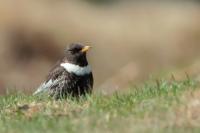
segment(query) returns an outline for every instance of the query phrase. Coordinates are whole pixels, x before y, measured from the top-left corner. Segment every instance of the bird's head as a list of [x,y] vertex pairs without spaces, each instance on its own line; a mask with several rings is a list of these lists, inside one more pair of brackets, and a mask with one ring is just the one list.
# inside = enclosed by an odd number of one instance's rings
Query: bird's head
[[66,52],[66,57],[65,57],[67,62],[73,63],[73,64],[81,66],[86,66],[88,64],[86,56],[87,51],[91,48],[91,46],[87,46],[77,43],[73,43],[66,49],[65,54]]

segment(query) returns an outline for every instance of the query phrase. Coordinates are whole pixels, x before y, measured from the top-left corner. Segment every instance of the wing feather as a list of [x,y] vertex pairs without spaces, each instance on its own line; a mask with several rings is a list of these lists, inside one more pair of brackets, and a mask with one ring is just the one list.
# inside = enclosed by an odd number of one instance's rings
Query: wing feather
[[62,78],[65,71],[65,69],[63,67],[57,66],[52,69],[47,77],[45,82],[41,84],[33,94],[34,95],[35,95],[49,91],[51,88],[61,83],[62,82],[60,81],[64,79]]

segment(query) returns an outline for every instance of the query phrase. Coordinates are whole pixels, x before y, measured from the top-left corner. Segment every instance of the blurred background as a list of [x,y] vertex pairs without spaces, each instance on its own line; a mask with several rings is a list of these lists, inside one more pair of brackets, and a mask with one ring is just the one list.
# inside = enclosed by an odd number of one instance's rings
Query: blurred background
[[21,89],[26,92],[31,92],[43,82],[46,75],[56,61],[63,55],[63,51],[67,45],[73,42],[80,42],[94,47],[88,54],[89,61],[93,69],[95,80],[95,91],[107,93],[112,93],[113,91],[126,89],[130,84],[134,85],[148,79],[152,75],[159,75],[164,74],[170,71],[176,78],[180,78],[186,74],[197,77],[200,73],[200,5],[199,1],[183,0],[172,1],[170,0],[145,1],[117,0],[16,0],[1,0],[0,9],[0,94],[4,94],[6,90],[12,88]]

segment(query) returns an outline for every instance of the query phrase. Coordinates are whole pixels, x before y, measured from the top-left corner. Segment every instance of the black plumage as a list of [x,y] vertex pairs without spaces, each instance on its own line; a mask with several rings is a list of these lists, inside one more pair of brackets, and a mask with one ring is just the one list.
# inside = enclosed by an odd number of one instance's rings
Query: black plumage
[[75,97],[81,96],[92,92],[93,84],[93,75],[88,63],[86,56],[86,53],[90,47],[89,46],[85,46],[81,44],[71,44],[65,51],[65,55],[53,68],[48,75],[45,82],[40,86],[34,94],[44,93],[44,92],[57,99],[59,98],[63,98],[69,95]]

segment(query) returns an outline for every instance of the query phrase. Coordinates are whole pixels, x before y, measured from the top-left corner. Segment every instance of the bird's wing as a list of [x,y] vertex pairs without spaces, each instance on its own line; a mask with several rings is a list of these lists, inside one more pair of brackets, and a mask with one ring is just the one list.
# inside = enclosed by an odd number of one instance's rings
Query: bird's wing
[[51,88],[54,86],[58,85],[59,84],[60,84],[63,79],[63,76],[62,76],[65,71],[66,70],[62,67],[59,66],[55,67],[52,69],[47,77],[46,81],[40,85],[36,91],[33,95],[36,95],[40,93],[46,92]]

